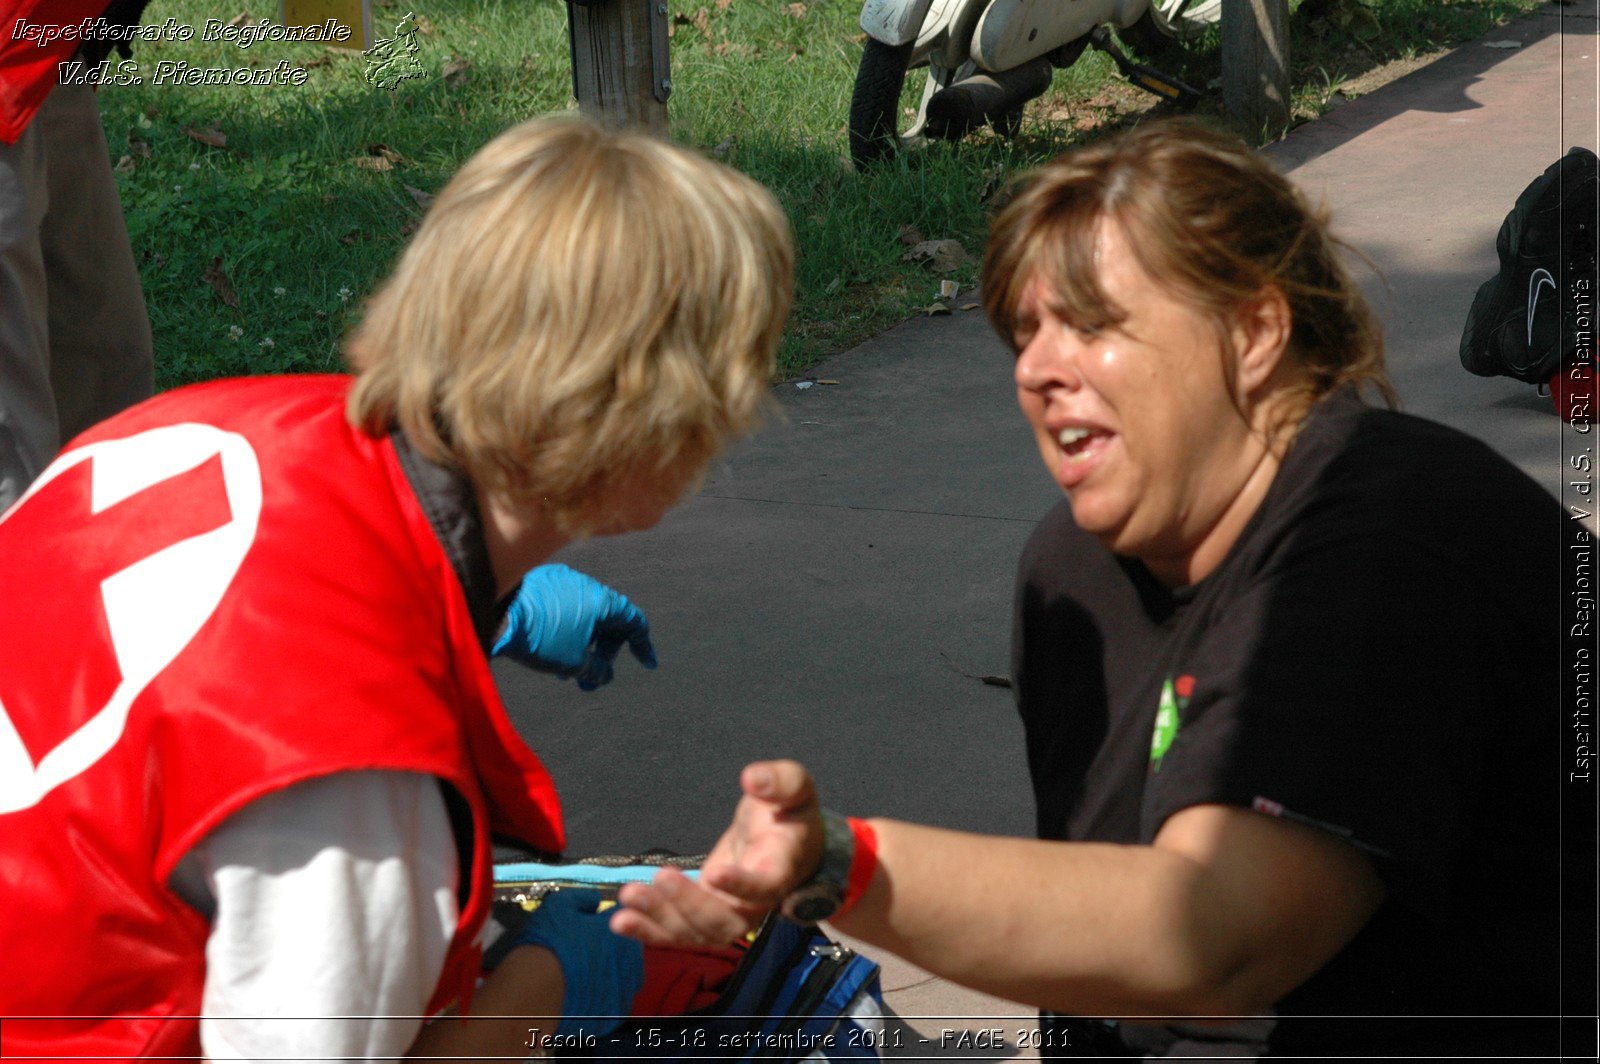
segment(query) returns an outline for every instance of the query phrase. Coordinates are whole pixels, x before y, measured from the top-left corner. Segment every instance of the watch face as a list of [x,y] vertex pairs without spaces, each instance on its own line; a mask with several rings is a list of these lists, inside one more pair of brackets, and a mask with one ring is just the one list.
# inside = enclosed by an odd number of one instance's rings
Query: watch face
[[841,900],[836,894],[829,892],[812,894],[794,898],[789,907],[789,913],[792,919],[804,923],[816,923],[833,915],[840,908]]

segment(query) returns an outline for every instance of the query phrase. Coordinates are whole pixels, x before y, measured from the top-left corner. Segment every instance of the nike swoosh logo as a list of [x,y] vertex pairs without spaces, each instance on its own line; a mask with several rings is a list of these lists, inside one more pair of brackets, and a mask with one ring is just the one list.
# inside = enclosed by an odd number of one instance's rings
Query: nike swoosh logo
[[1542,290],[1542,285],[1547,284],[1555,291],[1556,284],[1550,272],[1543,268],[1538,268],[1530,275],[1529,284],[1529,292],[1527,304],[1527,342],[1530,347],[1532,343],[1532,335],[1539,296]]

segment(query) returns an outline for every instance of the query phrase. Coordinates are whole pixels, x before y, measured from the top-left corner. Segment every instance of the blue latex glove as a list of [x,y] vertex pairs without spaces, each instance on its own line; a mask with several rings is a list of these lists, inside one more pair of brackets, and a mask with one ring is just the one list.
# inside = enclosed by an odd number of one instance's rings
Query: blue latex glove
[[563,1017],[556,1032],[561,1035],[588,1034],[600,1037],[610,1033],[630,1014],[633,1000],[644,985],[644,950],[640,942],[615,934],[608,928],[611,912],[596,912],[602,896],[597,890],[565,889],[548,893],[513,940],[515,945],[539,945],[554,953],[562,969],[565,985],[562,1007]]
[[624,642],[647,669],[657,665],[646,616],[623,595],[588,576],[559,563],[535,567],[525,577],[508,610],[505,627],[492,652],[565,679],[576,677],[581,690],[593,691],[613,679],[613,662]]

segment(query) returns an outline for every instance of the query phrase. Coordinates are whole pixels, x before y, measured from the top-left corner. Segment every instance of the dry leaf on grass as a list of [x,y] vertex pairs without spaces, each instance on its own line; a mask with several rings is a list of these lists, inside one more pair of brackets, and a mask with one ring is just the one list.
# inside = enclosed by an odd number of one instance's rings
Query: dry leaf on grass
[[701,6],[692,16],[684,12],[675,13],[668,27],[668,37],[674,36],[678,26],[694,26],[702,36],[709,39],[711,35],[710,24],[710,13],[708,8]]
[[936,272],[949,272],[958,268],[970,260],[968,254],[960,242],[952,239],[920,242],[902,257],[905,261],[925,263]]
[[225,25],[230,28],[238,28],[255,24],[248,12],[241,12],[227,21]]
[[435,34],[435,30],[433,25],[427,17],[423,15],[413,15],[413,21],[419,33],[425,36],[431,36]]
[[446,64],[442,71],[442,77],[448,87],[454,89],[461,87],[470,77],[471,63],[463,58],[457,58]]
[[984,180],[979,192],[979,200],[987,203],[991,196],[1005,185],[1006,174],[1005,167],[997,165],[986,170],[984,174]]
[[352,246],[364,237],[360,230],[352,230],[339,237],[339,242],[343,245],[348,246]]
[[405,188],[420,209],[427,210],[435,200],[435,195],[414,187],[406,185]]
[[113,168],[114,172],[120,174],[127,174],[132,173],[137,169],[137,164],[131,155],[122,155]]
[[219,149],[226,148],[227,139],[216,123],[213,123],[205,129],[198,129],[191,127],[184,127],[182,133],[190,139],[202,144]]
[[385,172],[398,165],[406,165],[409,161],[399,153],[391,149],[387,145],[379,143],[367,146],[367,155],[352,159],[353,165],[378,172]]
[[223,267],[222,256],[214,256],[210,261],[202,277],[203,281],[208,284],[217,296],[225,305],[237,310],[239,306],[232,284]]
[[785,13],[790,17],[797,19],[803,19],[807,13],[807,6],[805,3],[797,2],[788,4],[784,8]]
[[901,228],[897,234],[896,238],[899,243],[909,246],[921,244],[925,241],[921,232],[910,224]]
[[940,302],[936,302],[923,309],[926,316],[944,315],[948,315],[952,313],[949,306]]

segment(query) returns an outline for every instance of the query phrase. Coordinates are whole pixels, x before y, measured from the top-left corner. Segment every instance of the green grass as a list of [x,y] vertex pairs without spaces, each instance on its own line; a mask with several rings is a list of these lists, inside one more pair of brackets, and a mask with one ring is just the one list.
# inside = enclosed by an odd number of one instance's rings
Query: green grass
[[[374,28],[384,37],[408,7],[431,21],[419,57],[428,73],[387,92],[365,83],[361,61],[311,44],[166,42],[136,44],[134,57],[148,83],[101,89],[102,107],[113,159],[128,156],[118,180],[153,324],[162,387],[226,375],[337,369],[339,341],[422,215],[411,189],[433,194],[474,150],[511,123],[569,106],[570,78],[564,5],[553,0],[395,0],[395,6],[374,9]],[[799,245],[797,299],[781,353],[781,373],[790,376],[916,312],[937,297],[939,277],[904,261],[896,234],[909,225],[930,239],[955,238],[978,254],[990,200],[1008,177],[1131,117],[1109,59],[1091,52],[1062,72],[1011,143],[986,134],[916,152],[867,176],[846,165],[845,117],[859,53],[858,2],[813,0],[803,6],[749,0],[674,4],[672,137],[708,150],[772,187],[792,219]],[[1374,0],[1379,33],[1295,24],[1296,110],[1314,114],[1346,80],[1383,62],[1465,40],[1538,5],[1538,0]],[[181,60],[200,66],[272,66],[282,59],[309,72],[304,86],[181,86],[148,84],[158,60]],[[199,0],[160,0],[147,17],[196,26],[243,11],[256,18],[277,16],[273,0],[250,0],[225,9]],[[1203,86],[1219,72],[1215,32],[1166,63],[1189,83]],[[214,259],[231,285],[238,307],[227,304],[207,276]],[[397,154],[387,170],[362,167],[378,144]],[[209,147],[184,133],[216,126],[227,146]],[[441,76],[446,64],[463,58],[471,67],[451,85]],[[948,276],[968,285],[976,280],[975,262]],[[923,75],[910,76],[904,103],[914,104]]]

